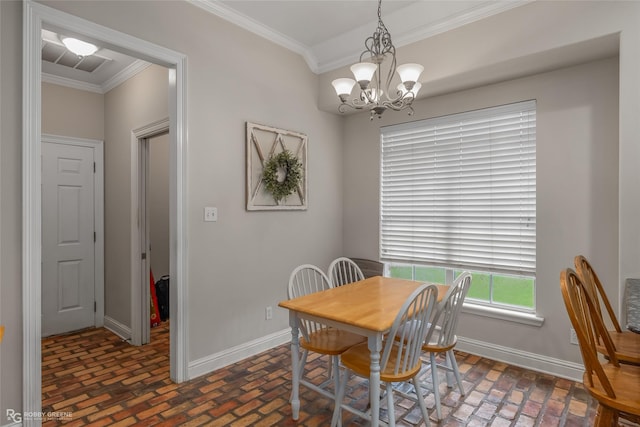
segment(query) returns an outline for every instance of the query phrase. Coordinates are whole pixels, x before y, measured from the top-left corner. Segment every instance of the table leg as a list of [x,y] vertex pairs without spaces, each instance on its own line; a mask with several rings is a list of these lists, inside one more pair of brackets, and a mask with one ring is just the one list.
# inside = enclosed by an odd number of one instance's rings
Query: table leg
[[379,426],[380,393],[380,355],[382,338],[380,334],[376,334],[368,337],[368,347],[370,351],[370,376],[369,387],[371,414],[371,426],[375,427]]
[[299,330],[297,317],[291,310],[289,316],[292,336],[291,343],[292,371],[292,391],[291,398],[292,416],[293,420],[297,420],[299,417],[300,402],[299,397],[299,387],[300,377],[299,356],[300,352],[299,343]]

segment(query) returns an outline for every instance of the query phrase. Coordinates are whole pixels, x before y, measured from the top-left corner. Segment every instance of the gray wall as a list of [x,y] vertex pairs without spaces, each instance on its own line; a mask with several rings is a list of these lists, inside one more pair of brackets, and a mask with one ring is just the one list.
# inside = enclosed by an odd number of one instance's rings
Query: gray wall
[[42,132],[48,134],[100,140],[104,140],[104,95],[97,93],[80,90],[48,83],[42,83]]
[[137,213],[132,213],[131,189],[135,182],[131,172],[138,166],[132,164],[132,150],[137,150],[137,146],[132,146],[132,131],[168,117],[168,70],[160,66],[151,66],[145,70],[105,94],[105,280],[105,316],[131,328],[131,286],[132,281],[131,248],[131,239],[132,229],[137,226]]
[[150,228],[151,260],[151,266],[156,282],[161,276],[169,274],[169,236],[170,232],[169,215],[169,134],[163,134],[149,139],[149,166],[148,197]]
[[[541,328],[464,313],[459,325],[460,336],[559,359],[580,362],[578,347],[569,344],[569,321],[565,311],[559,286],[559,270],[573,265],[573,257],[580,253],[592,260],[612,299],[617,302],[618,213],[618,57],[607,59],[524,78],[418,101],[412,120],[433,117],[530,99],[537,99],[537,275],[536,297],[537,313],[546,319]],[[377,259],[379,232],[379,168],[369,166],[365,168],[345,168],[345,227],[344,244],[345,252],[354,256]],[[385,113],[384,120],[372,125],[364,114],[348,117],[345,132],[345,164],[379,165],[379,126],[406,121],[405,113]]]

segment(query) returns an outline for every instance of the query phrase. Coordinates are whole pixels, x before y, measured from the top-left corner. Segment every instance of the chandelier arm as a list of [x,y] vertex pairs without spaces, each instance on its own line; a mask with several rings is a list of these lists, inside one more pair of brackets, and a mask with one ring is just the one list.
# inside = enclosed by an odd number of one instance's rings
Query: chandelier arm
[[395,111],[399,111],[407,108],[413,110],[411,105],[414,99],[413,95],[408,97],[406,96],[392,101],[385,101],[381,102],[382,106],[389,108]]
[[392,97],[387,96],[387,100],[384,102],[387,102],[391,104],[395,104],[401,102],[404,104],[409,105],[415,100],[415,97],[413,93],[409,91],[403,94],[402,91],[396,89],[395,91],[396,93],[396,97],[392,98]]
[[364,101],[357,99],[350,99],[352,100],[348,100],[343,103],[341,103],[338,107],[339,112],[343,113],[346,111],[345,107],[353,108],[354,109],[359,110],[363,109],[367,107],[367,103]]

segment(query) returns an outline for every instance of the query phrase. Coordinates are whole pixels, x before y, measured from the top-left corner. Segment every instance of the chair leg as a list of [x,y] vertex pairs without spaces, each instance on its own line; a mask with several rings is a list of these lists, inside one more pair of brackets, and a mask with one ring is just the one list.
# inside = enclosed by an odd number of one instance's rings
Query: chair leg
[[449,365],[454,375],[460,391],[460,394],[464,396],[466,394],[465,393],[461,379],[458,366],[457,363],[453,350],[449,350],[447,353],[447,358],[449,361]]
[[[307,358],[308,352],[308,350],[304,349],[302,353],[302,355],[299,360],[299,373],[298,378],[301,379],[303,378],[304,370]],[[290,397],[290,403],[293,398],[293,390]]]
[[388,422],[389,427],[395,427],[395,420],[394,399],[394,395],[392,385],[392,383],[386,383],[387,405],[387,409],[389,420],[389,424]]
[[419,381],[417,376],[414,376],[412,380],[414,387],[416,391],[417,399],[420,409],[422,413],[425,424],[426,427],[430,427],[429,415],[428,414],[424,400],[422,394],[418,391],[420,391],[420,386]]
[[432,376],[434,397],[436,408],[437,419],[440,420],[442,419],[441,410],[440,398],[439,387],[439,382],[437,365],[436,364],[435,353],[430,353],[431,370]]
[[[342,403],[344,397],[346,386],[350,373],[349,369],[345,369],[344,378],[340,381],[338,381],[339,387],[335,394],[334,410],[331,422],[331,427],[337,427],[343,423],[341,423]],[[336,370],[336,375],[339,376],[339,370]]]
[[[340,357],[337,355],[332,356],[333,364],[332,362],[334,373],[334,395],[337,395],[339,388],[340,390],[341,381],[347,379],[346,374],[344,379],[340,379],[340,372],[339,365]],[[342,416],[341,410],[338,419],[338,424],[342,426],[342,419],[341,414]]]
[[594,427],[609,427],[618,425],[618,413],[610,408],[606,407],[599,403],[597,410],[596,415],[594,422]]
[[303,376],[307,358],[308,354],[308,350],[304,349],[301,357],[300,358],[300,363],[299,368],[300,370],[299,375],[301,379]]
[[334,394],[336,393],[339,388],[340,381],[339,368],[339,356],[337,355],[333,355],[335,356],[331,356],[330,370],[332,367],[334,371],[333,376],[334,374]]

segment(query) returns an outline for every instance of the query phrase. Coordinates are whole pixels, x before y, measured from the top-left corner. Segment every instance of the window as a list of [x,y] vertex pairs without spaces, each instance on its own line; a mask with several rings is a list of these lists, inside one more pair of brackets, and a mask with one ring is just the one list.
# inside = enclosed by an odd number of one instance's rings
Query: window
[[386,127],[382,129],[380,258],[388,264],[388,272],[393,276],[450,283],[464,269],[473,273],[472,285],[467,298],[478,303],[518,310],[531,311],[535,310],[536,226],[536,110],[535,100],[517,103]]

